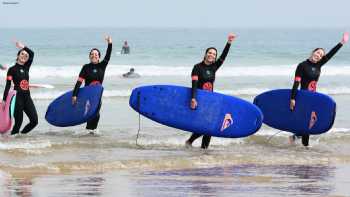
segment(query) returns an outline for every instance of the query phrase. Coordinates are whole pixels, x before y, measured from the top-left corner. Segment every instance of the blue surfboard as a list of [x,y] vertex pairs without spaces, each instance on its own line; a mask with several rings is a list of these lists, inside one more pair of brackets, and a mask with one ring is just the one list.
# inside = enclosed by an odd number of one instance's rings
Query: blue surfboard
[[159,123],[172,127],[195,133],[203,134],[220,137],[233,138],[245,137],[253,134],[258,131],[262,124],[262,113],[256,106],[244,100],[234,97],[212,92],[202,90],[198,90],[197,95],[198,107],[194,110],[190,109],[191,89],[186,87],[167,85],[154,85],[135,88],[132,92],[129,102],[130,106],[135,110],[146,117]]
[[328,131],[332,126],[334,122],[336,114],[336,103],[332,98],[324,94],[302,90],[298,90],[295,100],[296,100],[296,105],[293,111],[290,110],[290,101],[291,89],[279,89],[277,90],[268,91],[259,95],[254,99],[254,103],[260,108],[264,116],[263,122],[269,126],[277,129],[294,133],[298,135],[309,134],[320,134]]
[[73,126],[81,124],[95,117],[98,111],[100,104],[101,97],[103,92],[103,87],[100,85],[94,85],[90,86],[80,88],[77,98],[77,103],[74,105],[72,105],[72,90],[62,95],[53,101],[49,106],[46,113],[45,118],[51,125],[62,127]]

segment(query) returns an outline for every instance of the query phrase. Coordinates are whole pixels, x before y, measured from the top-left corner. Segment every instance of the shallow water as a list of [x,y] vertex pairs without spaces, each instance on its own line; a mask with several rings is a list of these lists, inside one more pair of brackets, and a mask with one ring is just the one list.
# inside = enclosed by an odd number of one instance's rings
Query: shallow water
[[157,170],[141,171],[137,170],[129,171],[114,171],[110,172],[57,174],[40,175],[32,176],[23,174],[14,176],[2,173],[1,182],[2,187],[0,194],[5,197],[8,196],[234,196],[339,196],[349,196],[350,192],[348,188],[350,170],[349,166],[341,165],[336,166],[332,165],[267,165],[243,164],[241,165],[231,165],[222,167],[200,168],[190,168],[170,170]]

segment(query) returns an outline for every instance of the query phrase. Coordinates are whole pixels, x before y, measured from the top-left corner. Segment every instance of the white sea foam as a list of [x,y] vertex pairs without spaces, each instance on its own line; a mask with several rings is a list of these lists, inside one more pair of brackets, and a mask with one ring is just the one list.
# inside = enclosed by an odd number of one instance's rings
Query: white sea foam
[[[277,76],[293,76],[297,65],[277,65],[273,66],[265,65],[250,66],[232,65],[226,65],[219,70],[217,74],[218,76],[235,77],[254,76],[258,77]],[[124,73],[128,72],[131,67],[135,68],[135,71],[142,76],[150,77],[155,76],[189,76],[192,69],[192,65],[177,66],[161,65],[109,65],[106,72],[106,76],[120,76]],[[31,68],[30,74],[32,79],[46,79],[50,80],[50,78],[76,78],[80,72],[81,66],[36,66]],[[328,65],[322,69],[322,76],[350,76],[350,65]],[[6,72],[4,71],[0,71],[0,75],[5,76]]]
[[42,149],[47,148],[52,146],[51,142],[47,140],[37,141],[33,142],[29,141],[25,141],[11,140],[12,141],[4,142],[0,142],[0,150],[4,150],[21,149],[25,149],[23,150],[32,149]]

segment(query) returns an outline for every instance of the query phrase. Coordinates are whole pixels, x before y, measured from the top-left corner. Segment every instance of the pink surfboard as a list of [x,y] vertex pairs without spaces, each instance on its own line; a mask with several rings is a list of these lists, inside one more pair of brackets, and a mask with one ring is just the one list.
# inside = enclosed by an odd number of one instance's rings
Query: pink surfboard
[[15,97],[16,93],[16,91],[12,90],[10,90],[7,97],[4,110],[0,104],[0,132],[1,134],[5,133],[11,129],[12,123],[10,111],[11,103],[12,99]]

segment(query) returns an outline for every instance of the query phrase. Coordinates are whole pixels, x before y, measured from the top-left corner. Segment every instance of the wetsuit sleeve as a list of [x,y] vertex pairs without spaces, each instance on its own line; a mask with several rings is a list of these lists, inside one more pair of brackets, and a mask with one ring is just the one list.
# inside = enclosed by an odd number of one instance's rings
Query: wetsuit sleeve
[[12,76],[10,69],[9,69],[7,73],[6,82],[5,91],[4,89],[3,97],[3,101],[7,101],[6,100],[9,90],[11,86]]
[[79,89],[82,84],[84,81],[86,76],[85,72],[85,68],[84,66],[80,72],[79,77],[75,85],[72,96],[73,96],[73,97],[78,95]]
[[229,43],[228,42],[225,46],[225,47],[222,53],[217,61],[216,60],[214,67],[215,65],[215,71],[220,68],[220,67],[224,62],[226,58],[226,57],[228,54],[231,44]]
[[102,62],[103,67],[105,68],[107,66],[111,56],[112,48],[112,43],[108,44],[108,45],[107,49],[106,54]]
[[196,95],[198,86],[199,70],[197,66],[195,66],[192,71],[191,75],[192,81],[191,97],[192,98],[196,98]]
[[29,58],[27,62],[26,61],[25,66],[29,69],[32,64],[34,57],[34,52],[30,49],[26,47],[24,47],[23,50],[24,50],[29,54]]
[[321,59],[320,64],[322,66],[328,62],[338,51],[343,45],[342,43],[339,43],[334,47]]
[[303,72],[302,68],[302,64],[299,64],[296,70],[294,82],[291,93],[291,99],[295,99],[298,88],[301,82]]

